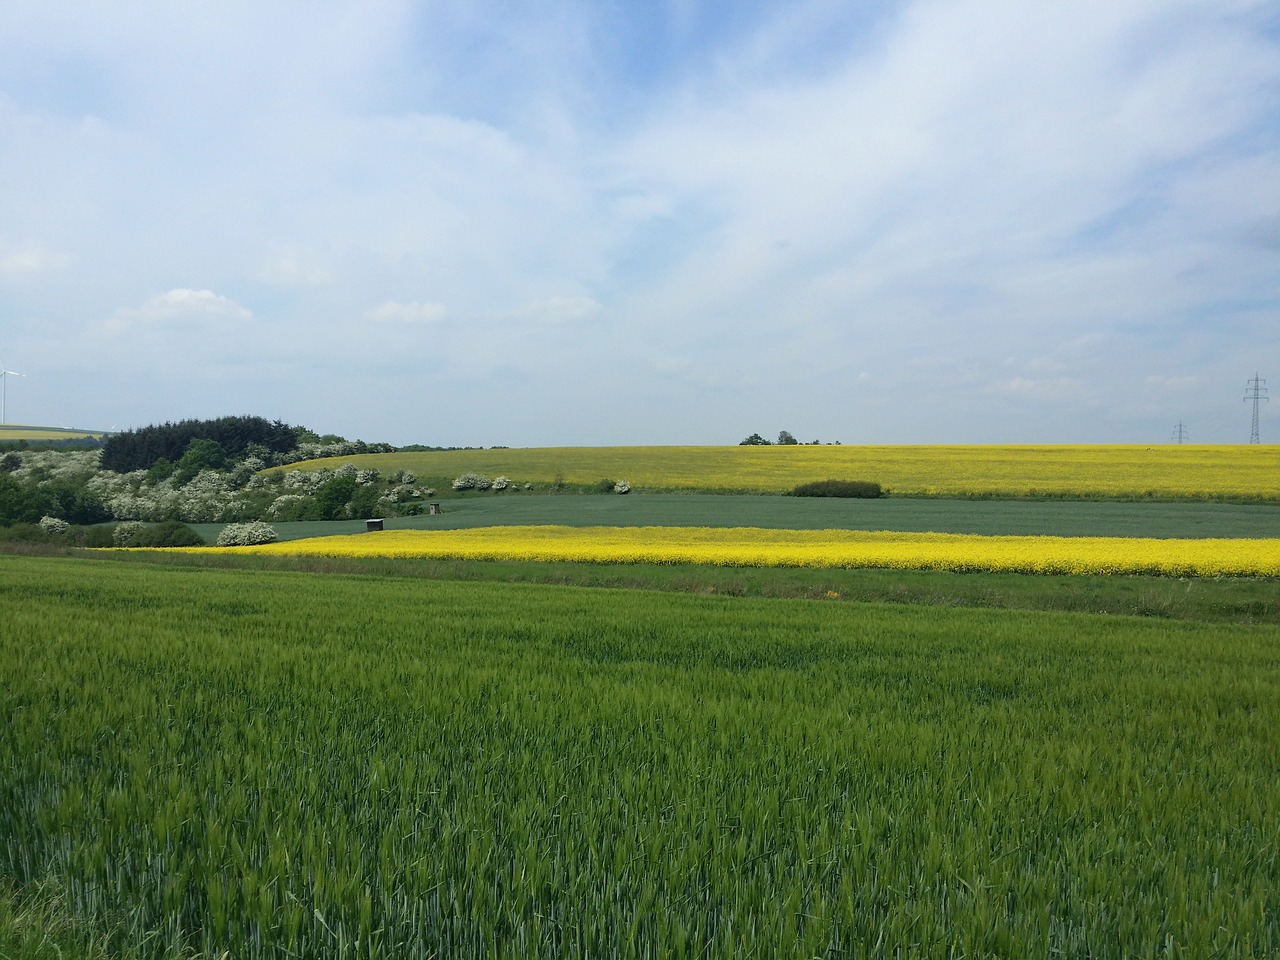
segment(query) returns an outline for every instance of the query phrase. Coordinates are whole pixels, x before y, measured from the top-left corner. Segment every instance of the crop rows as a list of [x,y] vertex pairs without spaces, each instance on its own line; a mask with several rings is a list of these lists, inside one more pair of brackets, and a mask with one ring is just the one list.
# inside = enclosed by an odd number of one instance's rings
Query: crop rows
[[[1056,574],[1151,574],[1181,576],[1280,576],[1280,539],[1182,539],[965,535],[961,534],[692,527],[571,527],[544,525],[431,531],[409,530],[314,538],[235,549],[276,555],[350,557],[368,556],[487,560],[569,561],[603,563],[689,563],[749,567],[892,568]],[[184,548],[198,553],[212,548]]]
[[72,909],[120,925],[119,940],[145,956],[186,947],[256,957],[951,957],[990,956],[1267,957],[1280,953],[1280,633],[1271,628],[1226,628],[1117,618],[763,601],[591,590],[150,567],[109,561],[0,558],[0,699],[9,721],[0,733],[0,873],[25,884],[51,877],[64,886]]

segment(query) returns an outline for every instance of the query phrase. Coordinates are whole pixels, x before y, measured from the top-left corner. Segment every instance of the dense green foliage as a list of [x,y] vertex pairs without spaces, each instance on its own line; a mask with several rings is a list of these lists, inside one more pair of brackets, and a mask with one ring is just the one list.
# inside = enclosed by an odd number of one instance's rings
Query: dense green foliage
[[144,526],[135,540],[133,545],[138,547],[153,548],[191,546],[203,545],[205,541],[193,528],[178,521],[169,520],[157,524]]
[[797,485],[791,492],[791,496],[804,497],[821,497],[855,499],[875,499],[883,495],[880,484],[869,481],[830,480],[815,481]]
[[111,435],[103,446],[100,463],[103,468],[120,473],[149,469],[162,458],[172,463],[179,463],[194,441],[210,441],[217,444],[223,456],[237,458],[254,450],[276,453],[287,453],[299,445],[298,429],[281,422],[254,416],[229,416],[211,420],[185,420],[140,428]]
[[105,444],[107,433],[100,437],[78,435],[61,439],[51,438],[38,438],[10,440],[0,440],[0,454],[35,449],[42,450],[79,451],[100,449]]
[[39,483],[17,479],[8,473],[0,472],[0,526],[15,523],[35,523],[45,516],[51,516],[81,525],[99,523],[111,518],[100,497],[80,484],[65,480]]
[[1276,818],[1280,789],[1280,630],[1153,622],[1129,618],[913,608],[269,573],[0,556],[0,700],[11,721],[0,734],[0,872],[24,884],[53,872],[72,910],[125,923],[119,937],[159,952],[187,945],[243,957],[810,956],[1274,956],[1280,949]]

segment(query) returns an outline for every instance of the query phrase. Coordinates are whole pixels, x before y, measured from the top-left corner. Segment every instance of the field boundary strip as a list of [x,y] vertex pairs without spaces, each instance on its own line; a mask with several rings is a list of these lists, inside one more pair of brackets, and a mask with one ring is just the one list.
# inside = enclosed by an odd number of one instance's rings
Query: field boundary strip
[[408,530],[313,538],[249,547],[207,547],[177,548],[187,552],[230,552],[302,557],[374,557],[479,560],[569,561],[608,564],[697,564],[746,567],[889,568],[946,570],[956,572],[1018,572],[1044,574],[1150,574],[1172,576],[1280,576],[1280,539],[1169,539],[1102,537],[1012,536],[871,531],[684,527],[572,527],[544,526],[503,526],[437,531]]

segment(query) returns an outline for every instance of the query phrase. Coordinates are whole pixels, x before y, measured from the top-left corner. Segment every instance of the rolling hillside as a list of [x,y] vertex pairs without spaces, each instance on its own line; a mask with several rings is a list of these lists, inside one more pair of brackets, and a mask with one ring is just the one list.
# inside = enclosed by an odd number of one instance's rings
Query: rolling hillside
[[804,482],[833,478],[879,482],[890,494],[920,496],[1219,499],[1280,501],[1280,445],[1170,445],[1149,447],[1133,445],[834,446],[782,446],[538,448],[404,452],[310,461],[286,469],[316,469],[351,462],[387,473],[400,469],[412,470],[420,480],[447,490],[451,479],[469,472],[539,487],[589,485],[604,478],[628,480],[637,491],[693,491],[739,493],[783,493]]

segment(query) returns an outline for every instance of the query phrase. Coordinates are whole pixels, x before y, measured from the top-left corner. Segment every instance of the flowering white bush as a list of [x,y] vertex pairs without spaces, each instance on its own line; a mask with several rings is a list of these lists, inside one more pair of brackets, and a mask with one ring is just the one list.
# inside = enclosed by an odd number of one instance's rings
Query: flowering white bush
[[276,498],[267,509],[267,514],[273,518],[277,518],[283,514],[291,511],[294,506],[306,501],[310,498],[300,494],[285,494]]
[[260,457],[249,457],[234,467],[230,474],[230,486],[234,488],[243,488],[248,486],[255,480],[263,480],[257,475],[258,471],[264,469],[266,465]]
[[70,524],[66,521],[61,519],[45,515],[39,522],[40,528],[50,535],[59,536],[66,533],[70,528]]
[[[336,471],[325,468],[314,471],[291,470],[285,473],[283,483],[285,487],[310,493],[315,491],[320,485],[338,474]],[[354,465],[348,465],[355,471]]]
[[12,473],[20,480],[40,482],[51,481],[84,481],[97,472],[100,450],[72,451],[37,450],[19,452],[21,466]]
[[277,539],[277,534],[274,528],[265,522],[255,521],[243,523],[230,523],[219,534],[216,542],[218,546],[243,546],[263,544],[272,542]]
[[630,492],[631,486],[627,480],[619,480],[614,486],[614,492],[617,494],[626,494]]
[[493,481],[492,488],[495,490],[506,490],[510,482],[506,476],[501,476]]
[[103,502],[108,504],[113,498],[125,495],[132,495],[141,485],[145,477],[145,472],[141,471],[125,474],[119,474],[109,471],[101,471],[87,480],[85,485],[87,490],[100,498]]
[[150,495],[139,495],[127,491],[105,501],[107,508],[115,519],[126,521],[143,521],[156,522],[173,515],[176,503],[176,493],[170,489],[150,491]]
[[392,488],[385,496],[384,499],[392,503],[402,503],[414,499],[423,497],[422,491],[412,486],[402,484]]
[[466,490],[470,489],[485,490],[489,489],[493,482],[487,477],[473,473],[467,473],[451,481],[454,490]]
[[127,486],[114,495],[102,498],[115,519],[154,522],[175,519],[188,523],[208,523],[241,520],[256,513],[257,508],[245,497],[235,495],[230,475],[206,469],[182,487],[175,487],[171,480],[135,488]]
[[391,444],[342,441],[344,442],[326,443],[310,442],[301,444],[294,450],[287,453],[278,453],[273,455],[275,466],[307,460],[339,457],[370,453],[394,453],[395,447]]
[[129,547],[134,546],[145,525],[137,521],[126,521],[116,525],[112,532],[113,543],[120,547]]

